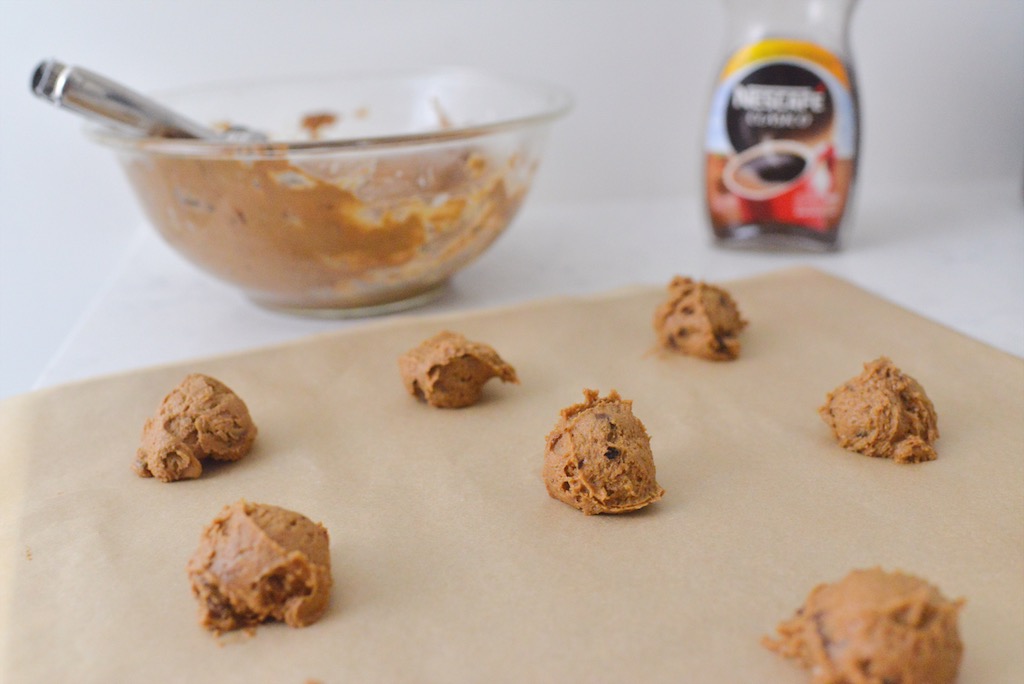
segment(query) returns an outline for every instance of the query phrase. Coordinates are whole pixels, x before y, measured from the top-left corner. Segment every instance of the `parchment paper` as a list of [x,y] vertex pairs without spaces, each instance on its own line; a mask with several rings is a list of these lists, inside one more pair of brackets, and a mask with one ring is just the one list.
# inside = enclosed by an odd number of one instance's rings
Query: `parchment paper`
[[[13,682],[599,682],[807,682],[807,674],[759,646],[759,639],[796,608],[814,585],[875,564],[918,574],[967,602],[959,623],[966,650],[960,682],[1024,682],[1024,363],[818,272],[802,268],[727,284],[749,322],[738,361],[717,363],[656,352],[650,319],[663,291],[649,288],[437,319],[398,319],[276,348],[109,377],[17,397],[0,405],[3,662],[1,679]],[[276,624],[218,639],[199,627],[184,568],[202,529],[224,505],[242,498],[289,507],[325,524],[330,531],[335,594],[322,621],[304,630]],[[649,429],[664,500],[634,515],[588,517],[546,495],[540,476],[544,439],[562,407],[580,400],[585,387],[620,390]],[[192,370],[218,376],[245,399],[261,431],[249,459],[210,470],[199,480],[168,484],[137,478],[129,468],[143,422],[170,388]],[[939,460],[914,466],[868,458],[839,449],[815,412],[826,393],[882,353],[923,384],[939,412]],[[434,410],[405,394],[396,371],[398,354],[445,327],[491,344],[519,371],[521,386],[489,384],[482,404],[463,410]]]

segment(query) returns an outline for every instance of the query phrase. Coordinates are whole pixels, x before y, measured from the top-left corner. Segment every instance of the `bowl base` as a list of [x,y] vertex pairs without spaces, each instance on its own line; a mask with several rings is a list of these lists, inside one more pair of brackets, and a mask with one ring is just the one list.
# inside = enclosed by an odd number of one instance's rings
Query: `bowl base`
[[444,280],[428,289],[398,300],[367,305],[311,307],[282,305],[249,296],[250,301],[262,308],[279,313],[310,318],[327,319],[347,319],[362,318],[386,315],[423,306],[439,298],[449,288],[449,280]]

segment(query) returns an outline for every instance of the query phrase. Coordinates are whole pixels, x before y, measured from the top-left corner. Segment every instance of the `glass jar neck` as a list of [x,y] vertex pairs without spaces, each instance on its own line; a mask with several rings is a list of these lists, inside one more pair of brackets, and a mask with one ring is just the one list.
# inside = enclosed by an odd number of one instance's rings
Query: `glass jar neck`
[[722,0],[728,13],[729,43],[733,49],[768,38],[785,38],[807,40],[844,55],[848,52],[848,25],[856,0]]

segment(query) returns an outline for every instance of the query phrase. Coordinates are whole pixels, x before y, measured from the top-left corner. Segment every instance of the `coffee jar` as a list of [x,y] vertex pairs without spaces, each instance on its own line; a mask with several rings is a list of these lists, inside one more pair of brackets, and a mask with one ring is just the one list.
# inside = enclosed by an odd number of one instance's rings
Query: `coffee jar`
[[851,208],[860,139],[860,116],[857,90],[848,45],[849,21],[856,0],[723,0],[729,16],[725,57],[712,94],[708,115],[704,153],[707,213],[716,243],[729,246],[831,250],[840,246],[840,229]]

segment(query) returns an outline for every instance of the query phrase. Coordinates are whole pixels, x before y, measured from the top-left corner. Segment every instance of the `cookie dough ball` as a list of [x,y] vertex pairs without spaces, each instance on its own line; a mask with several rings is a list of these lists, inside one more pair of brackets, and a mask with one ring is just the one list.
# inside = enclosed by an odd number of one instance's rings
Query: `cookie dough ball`
[[933,405],[918,382],[903,373],[885,356],[865,364],[863,372],[829,393],[819,412],[842,447],[868,456],[890,458],[899,463],[911,463],[934,460],[937,456],[932,444],[938,439],[937,416]]
[[665,492],[657,483],[649,436],[642,422],[632,413],[632,401],[622,399],[614,389],[602,399],[597,391],[588,389],[584,391],[584,402],[562,409],[559,421],[547,437],[543,475],[549,495],[590,515],[602,513],[624,513],[642,508],[660,499]]
[[952,684],[956,678],[963,650],[956,619],[964,600],[950,601],[935,587],[915,576],[873,568],[854,571],[837,583],[817,585],[794,616],[777,627],[779,639],[765,638],[763,645],[785,657],[796,659],[804,667],[812,671],[814,684],[876,683],[895,682],[902,684]]
[[282,621],[293,627],[303,627],[316,622],[327,609],[332,585],[328,532],[321,524],[313,522],[301,514],[271,505],[250,503],[243,500],[226,507],[203,531],[198,548],[188,563],[187,570],[193,594],[200,604],[200,624],[216,633],[254,626],[268,620]]
[[653,325],[661,346],[672,351],[712,360],[731,360],[736,358],[740,351],[739,333],[748,324],[741,317],[736,304],[728,292],[715,286],[693,280],[687,277],[675,276],[668,286],[668,297],[657,309],[654,316]]
[[401,356],[398,363],[403,382],[409,393],[433,406],[441,408],[459,408],[471,405],[478,401],[485,383],[493,377],[497,377],[504,381],[518,384],[518,379],[514,368],[502,359],[490,345],[470,341],[458,333],[443,331]]
[[248,454],[258,431],[245,404],[230,388],[214,378],[200,374],[190,374],[164,398],[155,415],[145,422],[141,442],[132,468],[141,477],[154,477],[165,482],[199,477],[203,470],[201,462],[207,458],[223,461],[236,461]]

